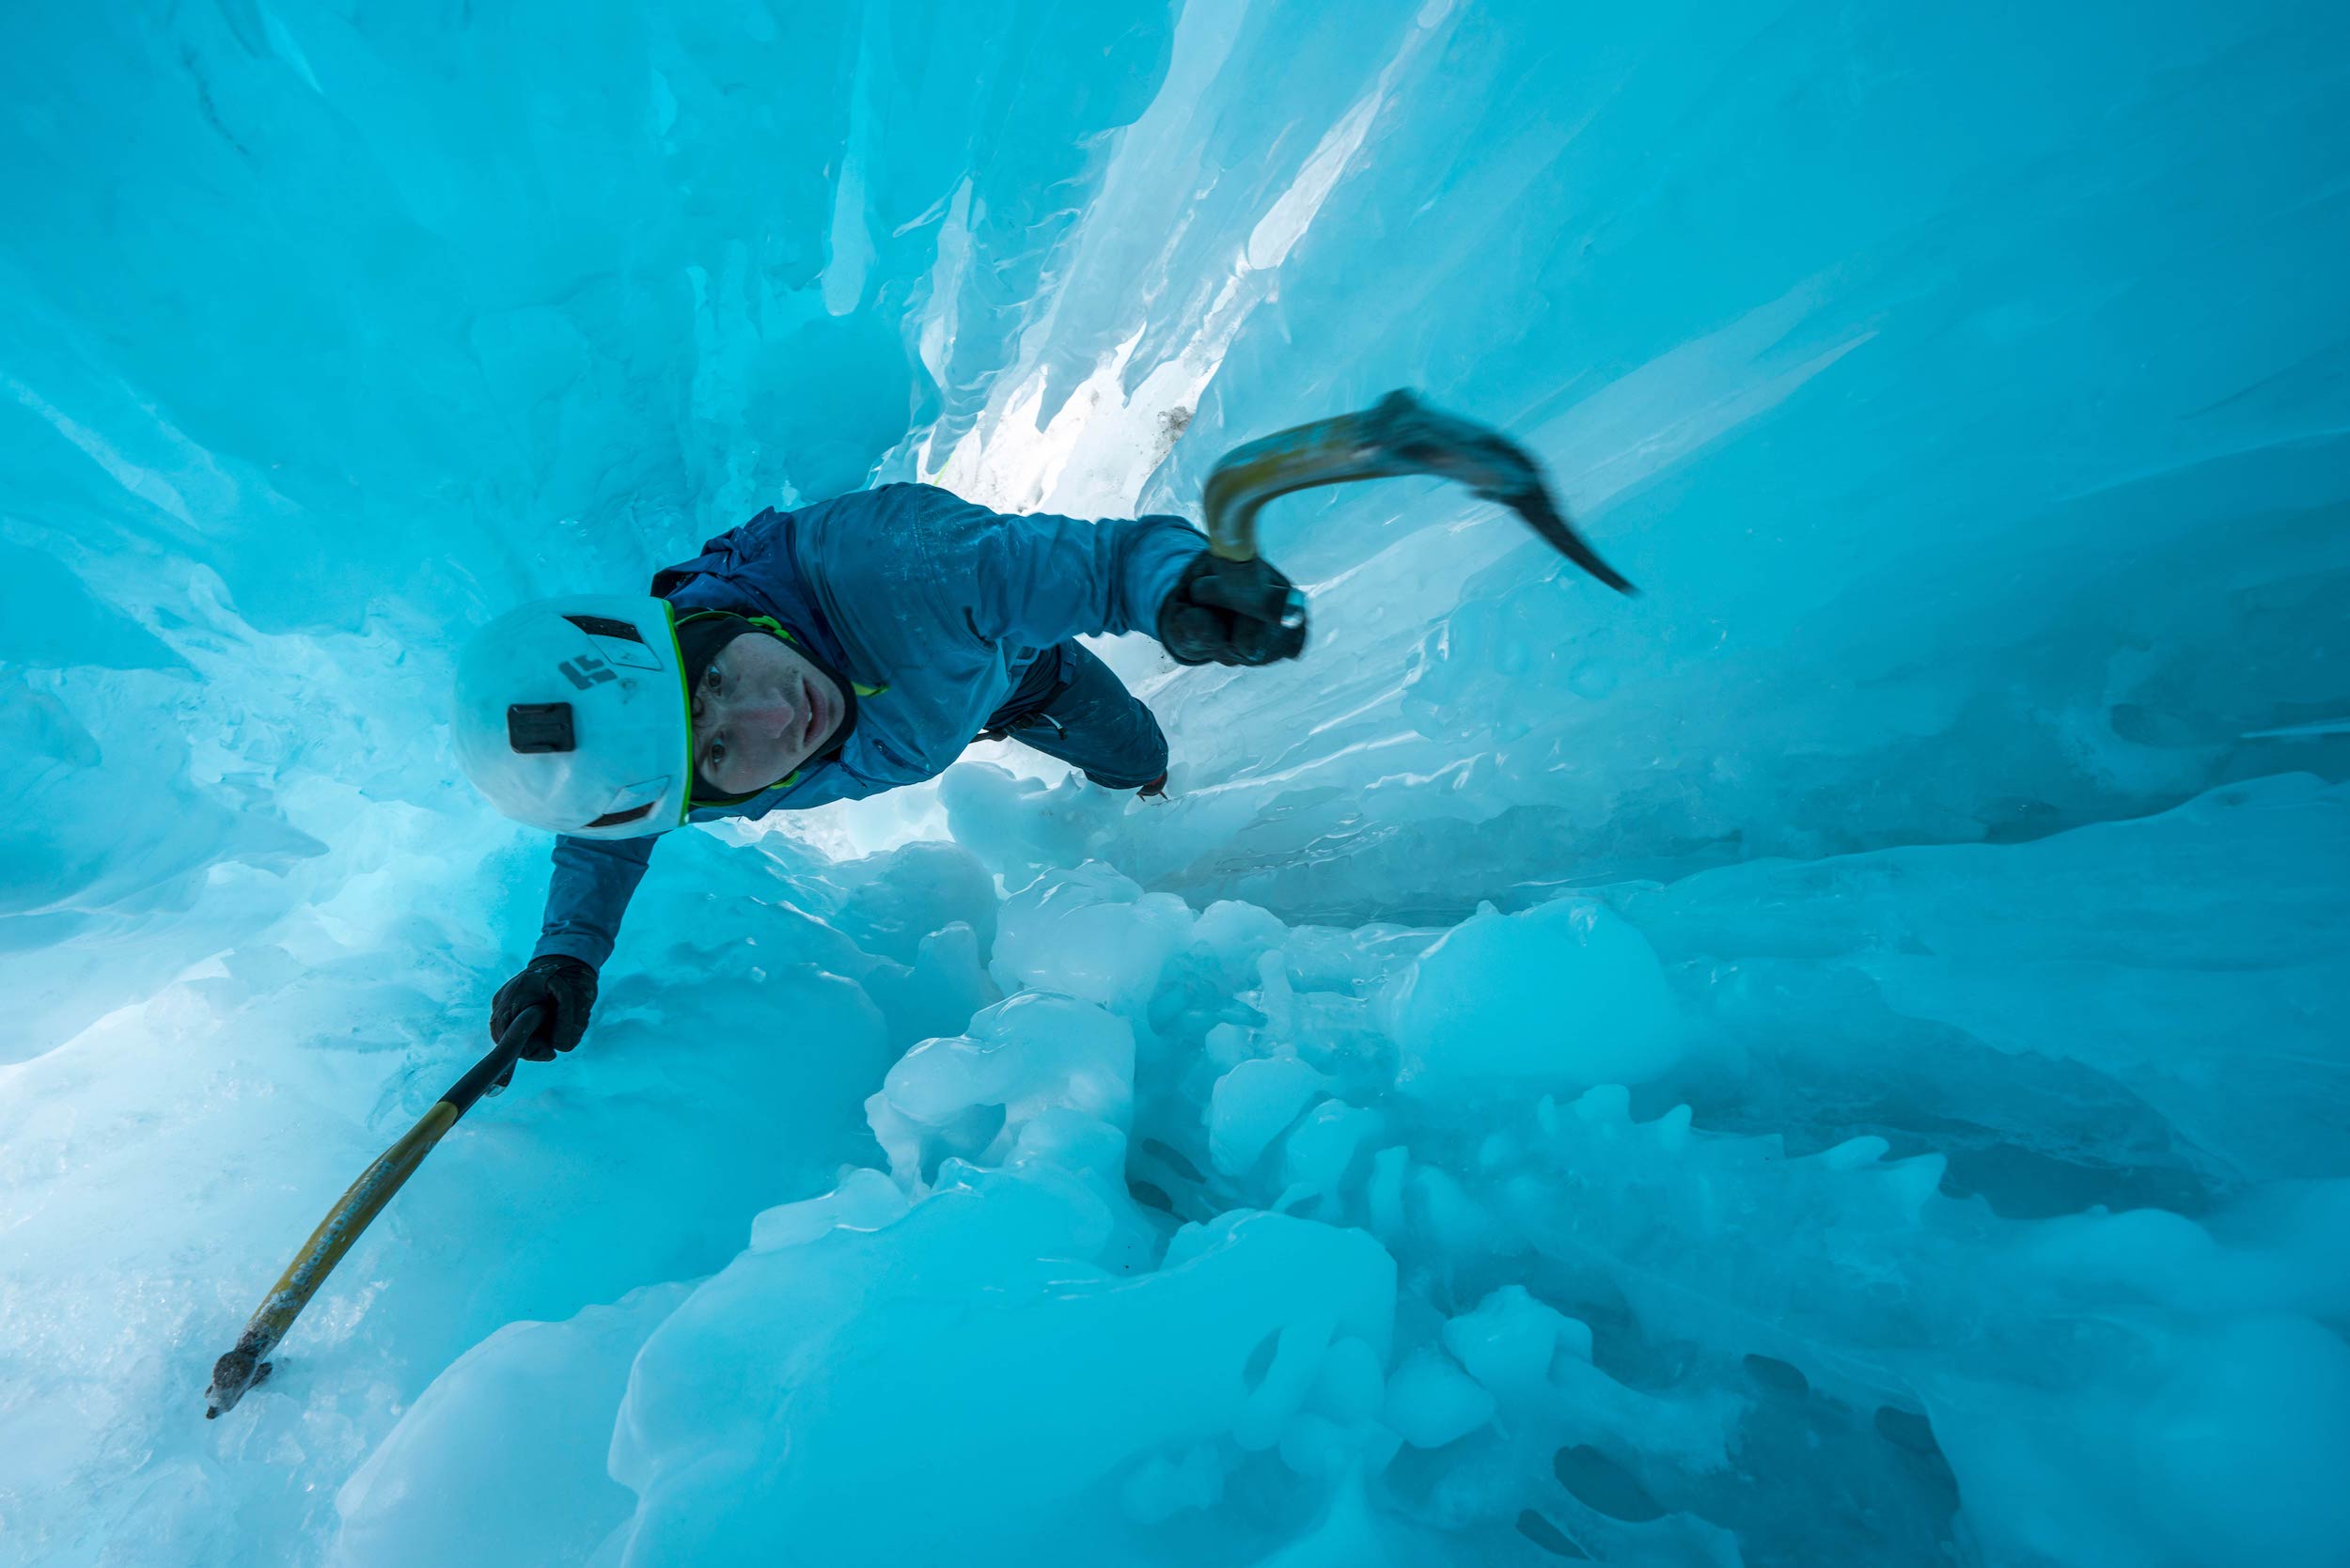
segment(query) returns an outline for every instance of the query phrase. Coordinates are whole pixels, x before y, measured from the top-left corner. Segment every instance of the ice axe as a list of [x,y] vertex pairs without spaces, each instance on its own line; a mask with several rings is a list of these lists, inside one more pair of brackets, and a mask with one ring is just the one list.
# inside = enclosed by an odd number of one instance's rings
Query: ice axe
[[515,1016],[491,1051],[463,1074],[406,1134],[374,1161],[341,1196],[253,1314],[236,1346],[217,1359],[206,1395],[206,1417],[211,1419],[228,1410],[270,1375],[274,1363],[265,1360],[343,1256],[451,1126],[511,1068],[542,1022],[543,1007],[533,1006]]
[[1270,500],[1297,490],[1355,480],[1423,474],[1461,481],[1480,496],[1506,505],[1558,551],[1604,584],[1628,596],[1638,591],[1576,533],[1552,497],[1538,462],[1519,445],[1490,428],[1428,408],[1405,390],[1393,391],[1367,411],[1299,426],[1238,447],[1221,458],[1204,484],[1202,505],[1213,555],[1226,561],[1246,562],[1256,558],[1255,515]]

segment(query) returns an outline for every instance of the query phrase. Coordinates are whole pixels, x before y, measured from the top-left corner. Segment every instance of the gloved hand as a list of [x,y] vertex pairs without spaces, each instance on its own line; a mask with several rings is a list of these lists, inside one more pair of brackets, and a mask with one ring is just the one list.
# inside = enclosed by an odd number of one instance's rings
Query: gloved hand
[[598,982],[595,968],[570,955],[549,954],[535,959],[496,992],[491,1008],[490,1031],[494,1042],[520,1012],[535,1005],[544,1005],[547,1016],[520,1054],[525,1059],[550,1061],[557,1051],[570,1052],[584,1035],[597,994]]
[[1255,666],[1298,656],[1304,645],[1306,623],[1304,598],[1287,577],[1261,557],[1236,563],[1203,551],[1187,568],[1159,609],[1157,636],[1178,662]]

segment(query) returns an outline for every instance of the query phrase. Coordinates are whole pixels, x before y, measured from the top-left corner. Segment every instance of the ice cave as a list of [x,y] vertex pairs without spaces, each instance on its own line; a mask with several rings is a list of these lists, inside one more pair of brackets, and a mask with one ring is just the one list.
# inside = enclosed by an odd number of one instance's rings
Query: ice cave
[[[26,1568],[1645,1567],[2340,1568],[2350,1557],[2350,9],[2320,1],[1575,6],[1554,0],[14,0],[0,36],[0,1563]],[[1165,787],[1141,793],[947,709],[948,752],[893,788],[667,826],[601,968],[584,1037],[472,1105],[352,1244],[237,1403],[207,1420],[207,1378],[331,1205],[490,1049],[493,996],[540,958],[554,837],[494,808],[460,757],[460,666],[500,616],[566,595],[629,595],[759,517],[778,527],[870,496],[924,497],[1077,560],[1147,518],[1170,555],[1120,613],[1050,627],[1164,731]],[[1257,544],[1306,606],[1298,657],[1178,660],[1156,629],[1229,453],[1402,391],[1516,443],[1626,594],[1582,570],[1489,493],[1431,472],[1300,489],[1257,513]],[[877,624],[954,593],[1051,603],[1053,572],[935,554],[876,524],[835,610]],[[948,684],[926,658],[862,685],[854,746]],[[973,649],[1019,640],[965,614]]]

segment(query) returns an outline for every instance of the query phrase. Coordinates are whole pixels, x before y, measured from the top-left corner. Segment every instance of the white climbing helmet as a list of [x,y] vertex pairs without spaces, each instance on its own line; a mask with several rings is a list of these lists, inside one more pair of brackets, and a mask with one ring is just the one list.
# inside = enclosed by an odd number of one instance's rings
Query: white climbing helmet
[[502,813],[534,826],[588,839],[624,839],[661,833],[683,823],[692,788],[688,701],[669,604],[653,596],[584,595],[540,601],[509,612],[483,630],[461,658],[456,684],[455,744],[465,773]]

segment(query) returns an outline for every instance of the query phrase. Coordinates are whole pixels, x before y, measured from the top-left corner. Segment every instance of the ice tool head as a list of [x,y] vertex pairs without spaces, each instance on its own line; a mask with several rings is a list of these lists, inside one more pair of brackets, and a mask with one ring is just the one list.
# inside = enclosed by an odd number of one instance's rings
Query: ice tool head
[[1598,581],[1624,594],[1637,591],[1574,529],[1551,494],[1538,461],[1520,445],[1486,426],[1429,408],[1400,389],[1369,410],[1283,431],[1235,448],[1219,460],[1203,489],[1203,511],[1214,555],[1230,561],[1246,561],[1256,557],[1255,519],[1265,502],[1301,489],[1387,477],[1427,475],[1452,479],[1515,511],[1539,537]]
[[455,740],[461,762],[476,785],[505,815],[544,829],[594,839],[642,837],[676,827],[686,816],[691,782],[688,698],[669,605],[652,596],[577,596],[532,603],[501,618],[478,635],[461,660],[456,689]]

